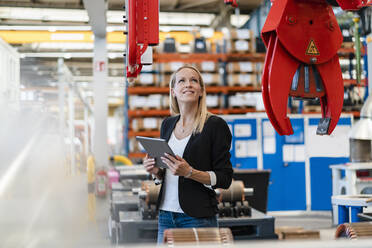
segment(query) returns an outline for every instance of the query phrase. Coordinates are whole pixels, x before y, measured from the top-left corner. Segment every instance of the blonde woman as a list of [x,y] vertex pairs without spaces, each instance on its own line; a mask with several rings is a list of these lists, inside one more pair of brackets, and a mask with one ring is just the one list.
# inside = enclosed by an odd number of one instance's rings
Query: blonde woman
[[180,68],[172,75],[170,85],[170,107],[172,116],[165,119],[161,126],[161,137],[166,140],[176,156],[175,158],[167,154],[161,160],[168,165],[169,169],[160,169],[155,166],[155,159],[145,156],[144,165],[147,171],[152,174],[162,183],[157,206],[159,210],[158,227],[158,243],[162,243],[164,230],[170,228],[195,227],[217,227],[217,202],[214,188],[228,188],[231,184],[233,172],[230,157],[231,133],[226,122],[221,118],[209,113],[206,106],[206,90],[200,73],[196,68],[187,65]]

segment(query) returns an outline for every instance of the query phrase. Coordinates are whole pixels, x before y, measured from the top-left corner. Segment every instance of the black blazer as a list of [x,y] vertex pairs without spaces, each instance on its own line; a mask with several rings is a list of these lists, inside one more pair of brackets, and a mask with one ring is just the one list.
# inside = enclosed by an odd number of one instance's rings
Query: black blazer
[[[219,188],[228,189],[231,183],[233,171],[230,159],[230,149],[232,137],[230,130],[226,122],[218,116],[212,115],[207,120],[201,133],[196,134],[192,134],[184,150],[183,158],[194,168],[201,171],[214,171],[216,175],[216,185],[212,188]],[[180,207],[188,215],[194,217],[207,217],[214,216],[217,212],[217,204],[216,195],[214,190],[209,189],[199,182],[179,176],[178,190]],[[180,115],[166,118],[162,123],[161,128],[161,138],[166,139],[168,143]],[[158,208],[162,198],[163,184],[162,184],[157,204]]]

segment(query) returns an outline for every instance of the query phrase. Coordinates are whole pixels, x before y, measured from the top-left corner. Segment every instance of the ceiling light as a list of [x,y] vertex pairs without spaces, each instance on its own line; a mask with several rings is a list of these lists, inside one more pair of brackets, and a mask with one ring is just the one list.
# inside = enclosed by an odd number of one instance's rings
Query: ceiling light
[[48,28],[48,31],[51,32],[56,32],[57,30],[57,28],[53,26],[52,26]]

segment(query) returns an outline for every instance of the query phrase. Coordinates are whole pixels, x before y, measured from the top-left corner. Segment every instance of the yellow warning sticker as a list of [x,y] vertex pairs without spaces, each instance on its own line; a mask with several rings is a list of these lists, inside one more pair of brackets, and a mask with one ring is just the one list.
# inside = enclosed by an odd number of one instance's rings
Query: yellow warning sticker
[[314,40],[311,39],[308,46],[306,51],[306,55],[311,55],[313,56],[320,55],[319,51],[316,46]]

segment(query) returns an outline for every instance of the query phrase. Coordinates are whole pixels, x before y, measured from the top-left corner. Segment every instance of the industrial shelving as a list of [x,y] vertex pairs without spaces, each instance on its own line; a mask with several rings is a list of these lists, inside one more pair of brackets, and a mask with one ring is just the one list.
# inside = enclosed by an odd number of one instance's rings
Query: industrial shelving
[[[265,59],[265,53],[219,53],[215,54],[205,53],[191,53],[186,54],[182,53],[154,53],[153,59],[155,64],[174,62],[190,63],[213,62],[220,64],[221,63],[238,62],[248,61],[252,62],[263,63]],[[212,94],[217,94],[226,95],[235,93],[254,92],[260,92],[261,90],[260,84],[243,86],[228,86],[226,82],[223,82],[223,85],[213,86],[206,86],[207,93]],[[163,117],[171,115],[169,109],[128,109],[128,119],[147,117]],[[165,95],[169,94],[169,87],[165,86],[136,86],[128,88],[128,95],[141,95],[160,94]],[[213,113],[226,115],[231,114],[244,114],[250,112],[261,112],[263,111],[258,111],[253,107],[245,107],[233,108],[225,106],[218,108],[212,108],[208,110]],[[161,131],[157,130],[142,130],[138,131],[128,130],[128,138],[133,138],[136,136],[144,136],[159,137]],[[347,54],[355,52],[355,48],[341,48],[338,52],[339,56],[344,58]],[[356,80],[350,79],[344,79],[344,86],[354,85],[359,86],[365,86],[365,80],[362,80],[360,85],[356,85]],[[129,152],[129,158],[140,158],[144,156],[144,154],[139,152]],[[359,112],[355,111],[349,111],[346,113],[352,113],[355,117],[359,117]],[[318,110],[317,112],[305,112],[308,113],[319,114]]]

